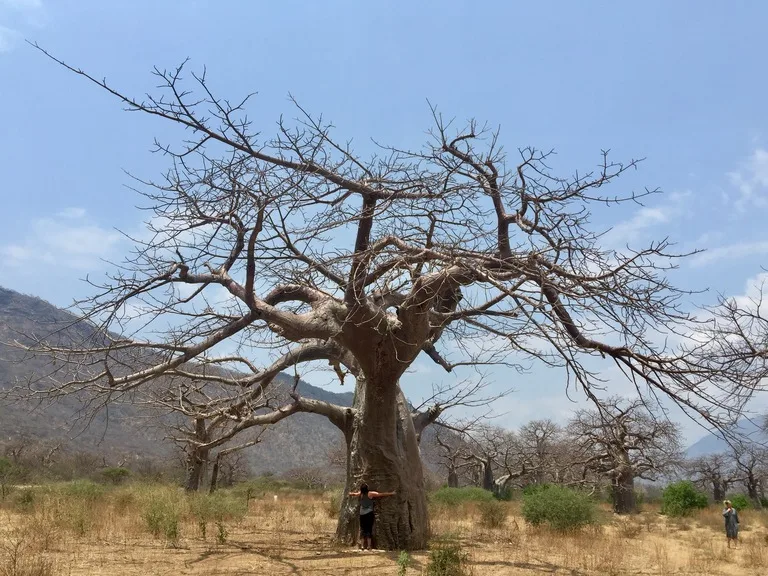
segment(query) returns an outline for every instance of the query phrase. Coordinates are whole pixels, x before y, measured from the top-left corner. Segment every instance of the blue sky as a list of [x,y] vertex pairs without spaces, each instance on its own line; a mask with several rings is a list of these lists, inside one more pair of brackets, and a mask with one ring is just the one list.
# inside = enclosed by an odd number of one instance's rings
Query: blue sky
[[[554,165],[566,174],[595,165],[601,149],[610,148],[617,159],[647,157],[640,170],[620,180],[618,189],[661,187],[666,194],[652,198],[644,208],[635,206],[600,214],[598,225],[615,225],[614,240],[637,242],[669,235],[683,247],[708,249],[673,275],[679,285],[735,295],[744,295],[768,262],[768,118],[765,105],[768,4],[760,2],[667,1],[641,2],[252,2],[174,1],[0,0],[0,111],[3,120],[0,144],[0,284],[63,305],[89,292],[79,278],[105,270],[100,258],[118,258],[128,248],[115,229],[138,231],[142,219],[124,169],[141,176],[156,176],[165,164],[149,152],[154,136],[173,136],[167,125],[124,112],[113,98],[58,67],[23,41],[37,41],[55,54],[130,93],[142,94],[153,89],[152,66],[171,67],[190,56],[193,69],[205,66],[214,89],[232,98],[258,91],[248,114],[268,132],[281,112],[290,113],[289,92],[311,111],[332,120],[344,138],[354,138],[363,151],[370,137],[400,147],[418,147],[430,125],[427,98],[449,116],[478,119],[500,126],[507,149],[531,145],[559,152]],[[539,370],[526,375],[495,371],[496,386],[511,386],[517,391],[497,405],[509,427],[542,415],[562,419],[574,406],[564,398],[561,373]],[[414,394],[442,376],[426,362],[419,362],[405,388]],[[694,438],[702,432],[685,422],[685,433]],[[318,374],[316,384],[330,381]]]

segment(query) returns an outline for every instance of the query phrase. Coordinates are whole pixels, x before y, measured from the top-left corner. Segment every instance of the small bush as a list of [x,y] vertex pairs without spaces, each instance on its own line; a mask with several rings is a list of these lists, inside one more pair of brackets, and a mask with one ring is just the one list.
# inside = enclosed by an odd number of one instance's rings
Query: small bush
[[431,495],[431,500],[435,503],[447,506],[454,507],[466,502],[489,502],[494,500],[494,495],[490,492],[477,487],[468,487],[456,488],[442,487]]
[[617,531],[618,535],[622,538],[631,539],[635,539],[641,534],[642,530],[642,524],[637,524],[630,522],[624,522],[618,527]]
[[105,481],[114,485],[119,485],[125,482],[130,476],[130,472],[128,469],[120,467],[115,467],[111,468],[108,468],[102,471],[101,474]]
[[35,490],[27,488],[21,490],[15,495],[14,504],[23,511],[27,511],[31,510],[34,506],[34,504],[36,499]]
[[101,486],[89,480],[76,480],[62,485],[61,490],[62,494],[80,501],[91,503],[98,501],[104,495],[105,489]]
[[558,486],[548,486],[533,490],[523,496],[522,514],[526,522],[534,526],[546,525],[555,530],[563,532],[579,529],[595,522],[596,512],[596,504],[590,497],[574,490]]
[[54,576],[54,569],[52,563],[41,554],[31,534],[27,534],[17,531],[5,534],[0,543],[0,575],[5,576]]
[[149,504],[144,514],[144,518],[148,529],[155,538],[164,536],[168,542],[174,545],[178,542],[179,534],[179,520],[180,514],[178,509],[173,502],[161,499],[152,499]]
[[208,523],[214,522],[217,527],[217,540],[226,540],[228,532],[225,526],[226,521],[238,520],[244,517],[247,512],[247,505],[243,500],[230,493],[218,491],[211,495],[207,494],[198,494],[189,499],[190,512],[197,523],[202,537],[206,539]]
[[407,551],[401,551],[399,555],[397,565],[398,563],[398,576],[406,576],[407,569],[411,562],[411,559]]
[[708,505],[708,500],[705,494],[698,492],[693,484],[689,481],[681,481],[670,484],[666,487],[662,494],[662,503],[661,512],[667,516],[676,517],[687,516],[697,509],[705,509]]
[[480,511],[480,524],[485,527],[490,528],[498,528],[504,525],[507,517],[507,510],[505,505],[498,501],[493,500],[491,501],[480,502],[478,506]]
[[741,511],[745,509],[750,508],[751,504],[747,496],[743,494],[737,494],[731,496],[728,498],[731,502],[733,506],[737,511]]
[[426,572],[427,576],[467,576],[469,572],[468,569],[468,554],[462,550],[460,543],[453,541],[447,541],[439,544],[429,551],[429,559]]
[[337,518],[340,510],[341,503],[339,495],[335,493],[331,494],[328,500],[328,505],[327,510],[329,518]]

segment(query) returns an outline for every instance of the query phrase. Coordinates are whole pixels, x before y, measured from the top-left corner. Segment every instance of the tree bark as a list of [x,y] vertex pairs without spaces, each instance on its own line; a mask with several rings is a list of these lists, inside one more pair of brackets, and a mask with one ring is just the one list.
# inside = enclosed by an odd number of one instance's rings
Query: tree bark
[[209,489],[209,494],[213,494],[217,489],[219,472],[220,468],[220,453],[215,459],[211,474]]
[[207,450],[203,450],[191,449],[187,457],[185,487],[186,491],[191,492],[198,491],[202,483],[202,480],[206,465],[208,456]]
[[[201,485],[205,472],[209,454],[209,449],[203,449],[194,444],[190,443],[188,449],[186,468],[185,490],[189,492],[198,491]],[[195,421],[194,440],[199,443],[203,443],[207,441],[208,437],[205,420],[198,417]]]
[[359,530],[359,508],[357,499],[349,497],[347,493],[358,489],[361,482],[366,482],[371,490],[385,492],[396,492],[395,496],[386,497],[376,501],[375,510],[374,547],[390,550],[412,550],[425,548],[429,537],[429,526],[423,472],[418,442],[410,411],[397,381],[373,381],[369,379],[358,384],[355,401],[356,415],[347,444],[348,455],[346,484],[337,529],[337,540],[347,543],[356,543]]
[[637,512],[637,508],[636,497],[634,489],[634,474],[630,468],[620,470],[614,479],[612,493],[614,512],[618,514],[633,514]]
[[713,483],[713,494],[714,502],[717,504],[721,503],[725,498],[726,490],[723,482],[716,480]]
[[750,473],[747,478],[746,484],[748,496],[752,502],[753,506],[757,509],[762,509],[762,504],[759,493],[758,481],[752,473]]
[[490,458],[482,462],[482,488],[489,491],[494,491],[495,487],[492,464]]
[[448,478],[447,483],[448,487],[453,488],[459,488],[458,474],[454,466],[450,466],[448,472]]

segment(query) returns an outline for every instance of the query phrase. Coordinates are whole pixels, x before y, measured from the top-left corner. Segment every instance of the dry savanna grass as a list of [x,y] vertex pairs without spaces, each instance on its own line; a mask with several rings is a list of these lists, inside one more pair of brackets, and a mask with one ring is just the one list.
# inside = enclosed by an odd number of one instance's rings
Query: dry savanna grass
[[[151,575],[378,575],[426,575],[431,561],[429,551],[410,554],[406,567],[399,552],[363,552],[334,545],[331,538],[336,523],[328,511],[332,493],[235,489],[214,496],[189,496],[173,487],[140,485],[106,489],[86,482],[16,491],[0,505],[0,576]],[[651,510],[630,518],[617,518],[604,510],[600,524],[572,534],[559,534],[525,525],[517,503],[500,503],[506,514],[467,502],[454,506],[433,506],[432,517],[435,550],[451,542],[465,559],[464,573],[474,576],[544,574],[577,576],[598,575],[763,575],[768,573],[768,512],[742,511],[742,542],[737,550],[726,549],[719,509],[704,510],[689,519],[668,519]]]

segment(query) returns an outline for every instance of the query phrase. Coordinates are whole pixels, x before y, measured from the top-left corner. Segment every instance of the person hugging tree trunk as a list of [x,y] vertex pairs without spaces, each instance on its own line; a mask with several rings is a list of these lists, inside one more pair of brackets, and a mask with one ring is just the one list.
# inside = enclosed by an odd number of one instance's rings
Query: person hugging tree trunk
[[374,500],[379,498],[393,496],[396,492],[381,492],[371,491],[366,483],[362,483],[360,487],[359,491],[350,492],[348,496],[355,497],[359,497],[360,505],[360,526],[361,550],[369,549],[373,549],[373,531],[375,518],[374,507]]

